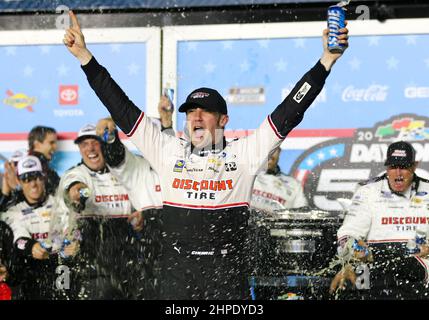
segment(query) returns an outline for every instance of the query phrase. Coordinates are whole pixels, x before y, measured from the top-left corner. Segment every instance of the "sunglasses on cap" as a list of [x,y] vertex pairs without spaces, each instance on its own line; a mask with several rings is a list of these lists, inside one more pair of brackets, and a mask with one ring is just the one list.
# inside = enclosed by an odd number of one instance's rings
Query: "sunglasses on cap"
[[29,172],[31,173],[26,173],[19,176],[18,175],[19,180],[20,180],[25,183],[28,183],[35,180],[40,180],[43,178],[43,174],[40,172]]

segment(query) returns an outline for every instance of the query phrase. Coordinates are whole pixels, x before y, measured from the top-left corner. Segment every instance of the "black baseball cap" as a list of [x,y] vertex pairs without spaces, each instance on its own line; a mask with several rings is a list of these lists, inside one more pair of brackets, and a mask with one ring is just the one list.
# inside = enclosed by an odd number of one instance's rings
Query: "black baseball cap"
[[387,166],[396,166],[411,167],[415,162],[415,150],[411,144],[407,142],[403,141],[393,142],[388,148],[387,153],[387,158],[384,165]]
[[221,96],[219,92],[215,90],[210,88],[203,87],[195,90],[188,95],[186,102],[182,104],[179,108],[179,112],[185,112],[192,108],[196,108],[200,107],[200,108],[220,113],[221,114],[227,114],[227,105],[225,99]]

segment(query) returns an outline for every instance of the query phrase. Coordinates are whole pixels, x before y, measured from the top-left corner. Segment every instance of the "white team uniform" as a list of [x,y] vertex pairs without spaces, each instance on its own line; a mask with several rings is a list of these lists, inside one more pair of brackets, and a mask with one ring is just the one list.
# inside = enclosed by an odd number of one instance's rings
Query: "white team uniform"
[[304,207],[308,205],[307,201],[304,195],[303,188],[297,180],[280,172],[273,174],[264,172],[258,175],[255,181],[253,189],[253,193],[251,201],[251,207],[255,209],[270,212],[270,213],[281,210]]
[[[351,237],[365,240],[368,244],[387,243],[403,243],[415,237],[415,232],[417,227],[428,230],[429,216],[429,183],[425,180],[418,178],[404,195],[399,195],[391,191],[388,185],[388,180],[384,176],[358,188],[352,199],[352,203],[349,208],[342,225],[337,234],[339,243],[344,243],[344,239]],[[417,259],[428,272],[429,269],[429,259],[423,259],[417,257]]]
[[125,217],[131,213],[132,207],[127,190],[118,180],[115,176],[108,172],[99,173],[91,170],[83,164],[79,164],[66,172],[61,179],[59,189],[60,192],[64,192],[69,189],[70,185],[75,182],[81,182],[88,186],[91,194],[86,202],[85,210],[81,212],[80,216],[84,217],[97,216],[103,216],[108,218]]
[[161,189],[158,175],[150,168],[150,164],[143,157],[135,155],[126,148],[125,149],[125,159],[121,164],[115,167],[108,166],[111,173],[114,176],[118,179],[128,192],[131,203],[136,210],[140,210],[157,209],[162,208],[162,204]]
[[[31,206],[25,201],[23,201],[9,208],[8,211],[2,214],[2,220],[6,222],[10,226],[13,231],[14,237],[14,242],[21,238],[30,238],[40,242],[48,238],[49,228],[51,217],[52,209],[54,201],[53,197],[50,194],[43,204],[35,207]],[[21,243],[17,243],[18,247]]]

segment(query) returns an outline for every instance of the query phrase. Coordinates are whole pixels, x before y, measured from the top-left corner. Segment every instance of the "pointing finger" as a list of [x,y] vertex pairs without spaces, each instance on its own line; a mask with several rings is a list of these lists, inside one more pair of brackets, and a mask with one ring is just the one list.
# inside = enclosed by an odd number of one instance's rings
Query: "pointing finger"
[[74,28],[76,30],[80,30],[80,25],[76,16],[73,11],[70,10],[69,12],[69,16],[71,20],[72,24],[72,28]]

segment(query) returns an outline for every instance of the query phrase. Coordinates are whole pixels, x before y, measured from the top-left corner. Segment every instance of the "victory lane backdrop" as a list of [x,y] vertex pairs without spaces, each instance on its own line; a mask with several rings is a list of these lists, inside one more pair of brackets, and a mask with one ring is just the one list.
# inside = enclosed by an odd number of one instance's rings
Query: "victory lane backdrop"
[[[405,113],[411,116],[410,127],[402,130],[414,130],[415,121],[428,121],[429,83],[425,74],[429,67],[429,39],[428,18],[404,21],[388,21],[384,25],[376,22],[370,25],[371,32],[360,31],[353,37],[353,30],[362,30],[357,20],[350,23],[351,44],[345,55],[334,67],[321,94],[307,112],[303,121],[285,140],[280,162],[283,171],[297,177],[303,184],[311,205],[324,210],[339,210],[339,204],[331,200],[339,196],[337,188],[344,192],[340,195],[349,198],[358,181],[363,180],[383,169],[379,160],[364,164],[369,168],[358,171],[358,162],[345,163],[344,168],[358,174],[350,181],[334,184],[330,183],[340,171],[330,171],[326,168],[318,173],[322,165],[341,166],[335,162],[348,152],[346,145],[363,138],[357,132],[366,128],[371,131],[382,122],[400,121]],[[209,26],[164,28],[162,82],[176,89],[176,107],[195,87],[208,86],[218,89],[228,102],[230,118],[226,132],[228,137],[243,136],[254,130],[290,91],[296,80],[317,61],[321,51],[321,32],[325,22],[306,23],[274,23],[261,26],[239,25],[223,26]],[[80,68],[61,45],[4,45],[0,46],[1,65],[4,71],[0,76],[3,95],[1,102],[1,116],[5,120],[0,135],[0,153],[3,159],[9,157],[14,150],[26,148],[26,134],[34,125],[41,124],[55,127],[63,139],[53,164],[60,174],[80,159],[72,140],[76,131],[84,124],[96,121],[108,114],[89,87]],[[148,72],[148,47],[144,41],[140,43],[91,43],[90,47],[99,61],[108,68],[113,76],[137,105],[143,109],[156,108],[158,95],[147,89],[149,85],[156,86],[159,93],[160,72]],[[175,129],[182,131],[184,123],[184,114],[178,114]],[[148,107],[147,98],[150,93],[155,97]],[[371,138],[367,135],[362,139],[378,139],[373,131]],[[263,29],[260,33],[255,32],[255,28]],[[348,143],[336,143],[342,139]]]
[[[0,163],[18,149],[27,149],[27,136],[32,127],[39,125],[51,126],[57,130],[60,142],[58,152],[54,155],[53,166],[61,174],[80,160],[79,152],[73,141],[79,129],[86,124],[91,123],[95,124],[99,119],[109,115],[88,84],[79,64],[67,51],[61,42],[63,33],[60,29],[46,31],[8,31],[0,32],[0,64],[3,71],[0,76],[0,115],[4,120],[0,130]],[[159,28],[122,28],[118,29],[86,29],[88,46],[121,86],[126,88],[128,94],[143,111],[151,113],[159,99],[159,47],[160,32]]]

